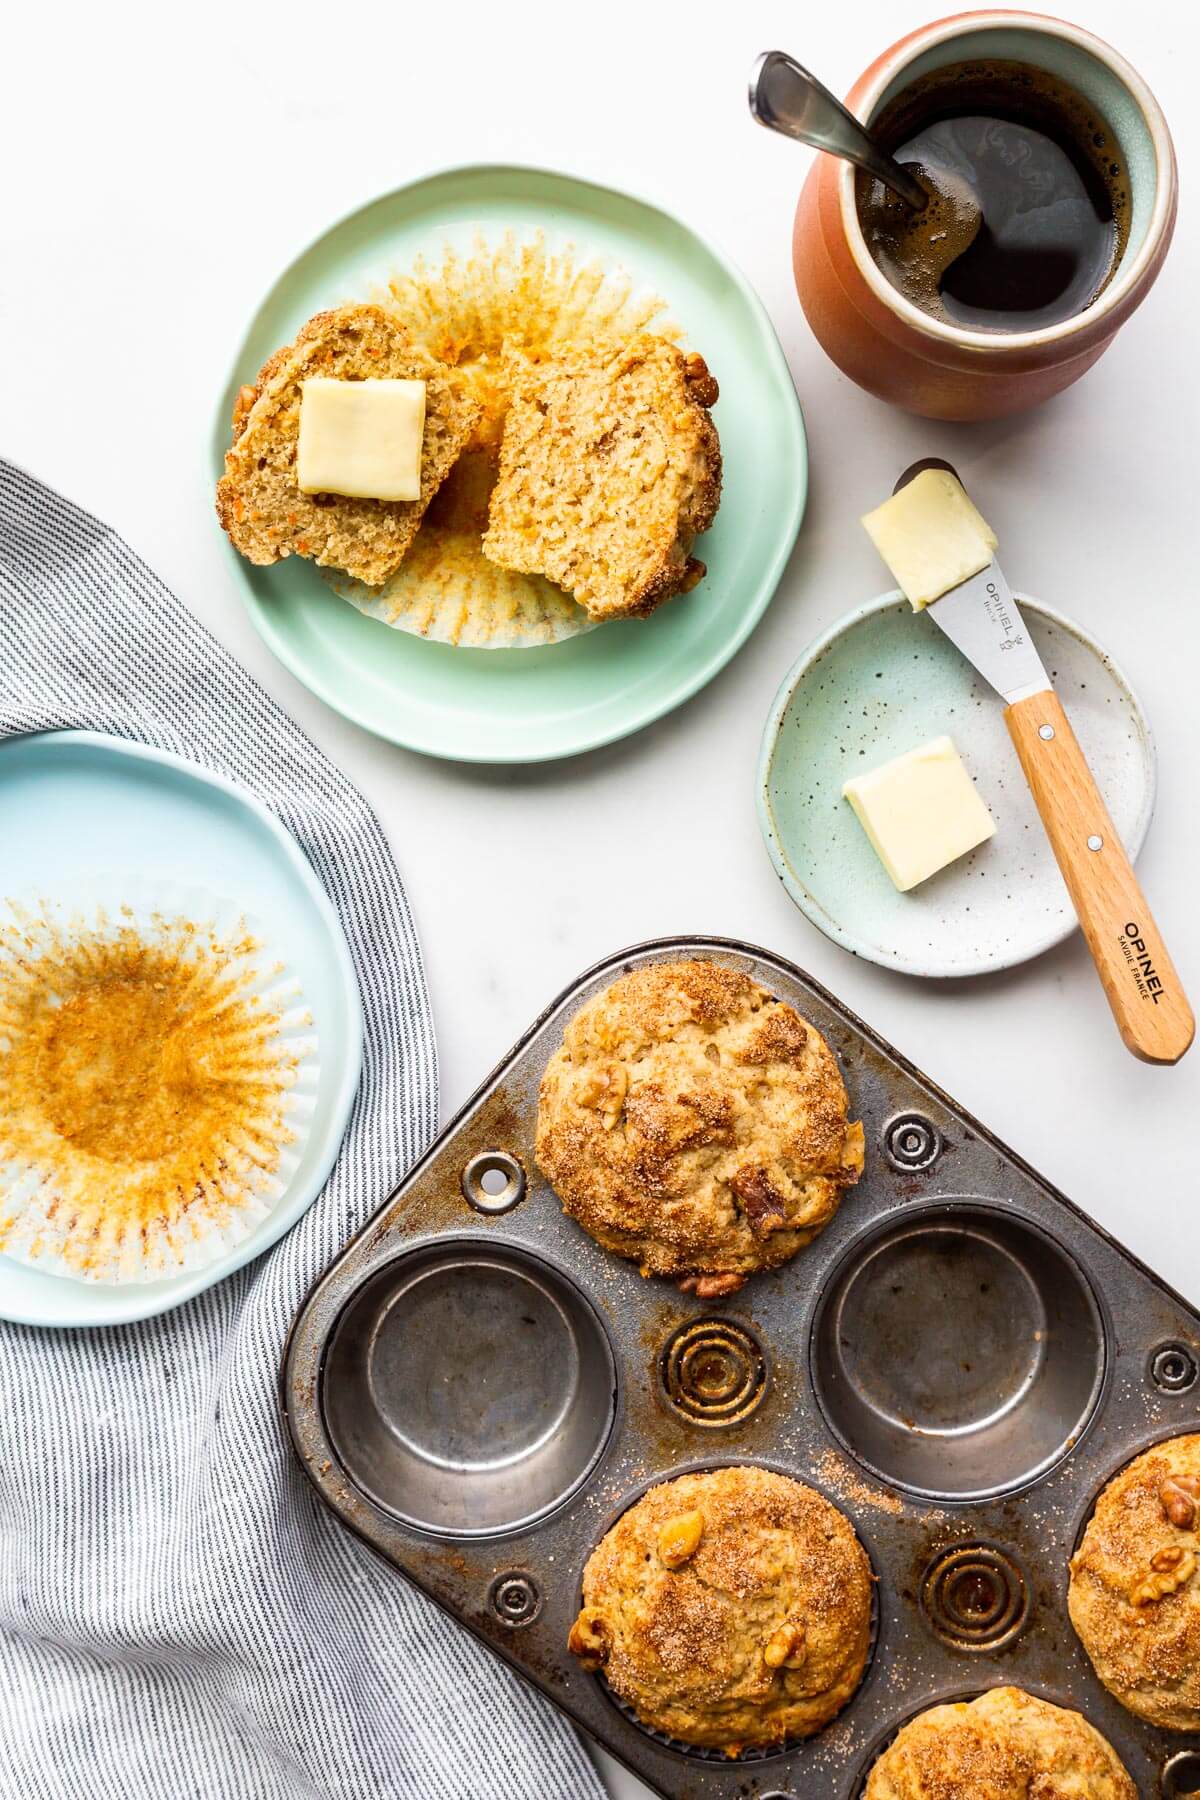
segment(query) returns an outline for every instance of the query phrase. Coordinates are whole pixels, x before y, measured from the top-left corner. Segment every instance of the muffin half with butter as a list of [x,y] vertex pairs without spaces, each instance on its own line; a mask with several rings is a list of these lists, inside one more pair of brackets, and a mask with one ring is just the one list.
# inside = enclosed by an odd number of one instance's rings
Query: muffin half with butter
[[604,1247],[638,1262],[643,1274],[668,1276],[703,1299],[734,1292],[752,1272],[786,1263],[827,1225],[864,1166],[863,1127],[850,1119],[847,1093],[833,1053],[816,1028],[742,972],[699,959],[647,964],[625,975],[575,1015],[545,1073],[539,1096],[536,1159],[569,1214]]
[[767,1469],[739,1466],[688,1474],[651,1489],[617,1521],[592,1554],[583,1573],[583,1606],[569,1634],[569,1648],[589,1670],[601,1671],[610,1688],[648,1726],[686,1743],[732,1755],[809,1736],[827,1724],[855,1693],[866,1667],[871,1640],[872,1576],[869,1561],[848,1519],[813,1489]]
[[254,564],[269,565],[296,555],[378,586],[396,572],[413,540],[428,506],[471,436],[480,407],[450,372],[412,344],[408,333],[379,305],[349,305],[315,316],[263,366],[254,385],[240,388],[233,412],[233,440],[217,490],[217,515],[235,547]]
[[1124,1707],[1163,1730],[1200,1732],[1200,1435],[1190,1434],[1163,1442],[1136,1458],[1103,1491],[1072,1562],[1068,1602],[1071,1620],[1102,1682]]
[[1136,1800],[1136,1788],[1108,1741],[1078,1713],[1057,1707],[1012,1686],[992,1689],[972,1702],[942,1705],[929,1709],[905,1726],[875,1764],[865,1787],[864,1800],[1033,1800],[1044,1795],[1045,1800]]

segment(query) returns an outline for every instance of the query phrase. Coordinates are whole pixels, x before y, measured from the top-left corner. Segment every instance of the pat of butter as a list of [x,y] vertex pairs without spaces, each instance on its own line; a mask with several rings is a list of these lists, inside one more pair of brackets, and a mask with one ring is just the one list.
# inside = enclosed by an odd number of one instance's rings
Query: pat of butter
[[862,523],[914,610],[920,610],[989,565],[999,542],[955,476],[945,469],[928,469],[921,472],[882,505],[862,518]]
[[942,736],[845,783],[843,790],[894,885],[904,893],[996,834],[995,823],[973,784],[950,736]]
[[391,501],[417,501],[420,497],[420,476],[426,403],[426,383],[422,380],[369,379],[361,381],[314,378],[303,381],[298,450],[298,487],[305,493],[326,493]]

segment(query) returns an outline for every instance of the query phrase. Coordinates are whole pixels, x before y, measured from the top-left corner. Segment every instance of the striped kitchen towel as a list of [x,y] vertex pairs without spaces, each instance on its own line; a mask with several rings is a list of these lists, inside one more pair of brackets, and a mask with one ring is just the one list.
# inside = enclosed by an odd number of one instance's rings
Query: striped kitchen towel
[[185,1306],[142,1325],[58,1333],[0,1324],[0,1795],[6,1800],[282,1800],[334,1796],[341,1800],[599,1800],[603,1790],[578,1740],[552,1709],[327,1515],[294,1465],[277,1413],[275,1381],[287,1328],[310,1284],[428,1142],[437,1124],[433,1028],[413,923],[389,848],[366,801],[112,531],[13,467],[0,462],[0,735],[86,726],[170,750],[243,783],[267,803],[301,844],[337,909],[357,969],[367,1023],[364,1077],[339,1162],[319,1200],[279,1245]]

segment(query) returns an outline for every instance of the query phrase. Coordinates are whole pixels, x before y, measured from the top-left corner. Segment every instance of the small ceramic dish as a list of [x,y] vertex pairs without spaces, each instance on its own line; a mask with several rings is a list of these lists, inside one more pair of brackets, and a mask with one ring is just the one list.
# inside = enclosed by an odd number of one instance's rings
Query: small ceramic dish
[[296,557],[269,568],[255,567],[229,548],[230,564],[256,628],[286,667],[325,703],[380,737],[427,754],[468,762],[517,763],[559,758],[604,745],[642,728],[691,697],[727,663],[751,633],[772,597],[800,527],[807,487],[807,451],[802,418],[787,364],[764,307],[746,280],[714,247],[669,213],[623,192],[537,168],[480,165],[442,171],[378,198],[329,228],[283,272],[259,308],[238,351],[214,423],[210,466],[216,479],[229,443],[231,406],[238,387],[314,313],[368,293],[422,255],[436,263],[447,246],[468,251],[477,232],[497,243],[510,229],[521,241],[542,233],[550,250],[569,246],[660,296],[721,384],[715,415],[724,453],[723,497],[716,523],[696,544],[709,572],[695,592],[668,603],[648,620],[620,620],[554,645],[514,650],[453,647],[389,628],[338,597],[312,564]]
[[231,896],[246,915],[271,921],[271,945],[299,981],[320,1050],[320,1068],[303,1150],[286,1188],[254,1231],[226,1255],[196,1271],[163,1279],[106,1285],[49,1274],[0,1253],[0,1318],[42,1326],[104,1326],[150,1317],[180,1305],[261,1253],[295,1224],[324,1187],[344,1133],[362,1070],[363,1018],[353,964],[336,912],[305,857],[284,826],[253,795],[193,763],[146,746],[90,732],[63,731],[7,739],[0,746],[0,841],[6,846],[4,894],[71,905],[84,893],[88,870],[122,871],[132,886],[171,880],[194,886],[200,871],[213,891]]
[[[897,589],[849,614],[805,651],[786,677],[772,707],[763,735],[757,780],[759,821],[774,866],[793,901],[828,937],[855,954],[910,975],[964,977],[1015,965],[1048,950],[1076,929],[1075,915],[1009,738],[1001,701],[929,618],[915,614]],[[952,737],[998,826],[995,838],[906,894],[896,891],[842,792],[844,782],[944,732]],[[1108,655],[1073,622],[1027,596],[1016,596],[1131,858],[1140,852],[1152,815],[1156,782],[1155,754],[1148,724],[1129,683]]]

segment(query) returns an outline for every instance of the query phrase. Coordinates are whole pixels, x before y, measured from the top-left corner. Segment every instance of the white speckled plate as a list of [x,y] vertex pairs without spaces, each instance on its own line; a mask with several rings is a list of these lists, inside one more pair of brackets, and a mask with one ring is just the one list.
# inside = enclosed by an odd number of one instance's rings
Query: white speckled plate
[[[1007,733],[1002,702],[937,628],[894,591],[848,615],[805,652],[784,680],[766,723],[756,788],[761,828],[777,872],[795,902],[826,935],[853,953],[906,973],[931,977],[967,976],[1011,966],[1050,949],[1076,929],[1075,916]],[[845,780],[943,733],[950,733],[998,824],[995,838],[906,895],[896,892],[841,791]],[[1130,856],[1139,854],[1152,816],[1156,784],[1155,753],[1147,721],[1129,684],[1110,658],[1074,623],[1024,595],[1016,596]]]

